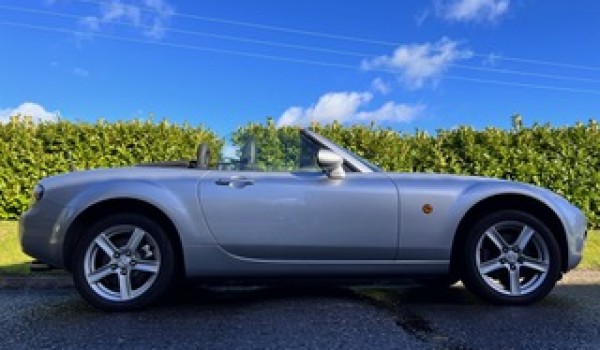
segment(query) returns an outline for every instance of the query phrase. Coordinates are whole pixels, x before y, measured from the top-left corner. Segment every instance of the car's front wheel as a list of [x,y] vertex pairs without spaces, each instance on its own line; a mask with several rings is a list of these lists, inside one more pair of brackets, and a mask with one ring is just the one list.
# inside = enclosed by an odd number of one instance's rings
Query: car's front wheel
[[166,292],[174,276],[174,252],[168,236],[160,225],[147,217],[137,214],[117,214],[98,221],[87,230],[77,245],[73,261],[73,275],[75,285],[82,296],[91,304],[99,308],[111,311],[130,310],[144,307],[154,302]]
[[528,304],[538,301],[547,295],[555,285],[560,276],[561,257],[558,244],[551,231],[539,219],[525,212],[510,210],[503,210],[484,217],[474,225],[466,241],[463,259],[463,281],[470,290],[479,296],[493,303],[519,305]]

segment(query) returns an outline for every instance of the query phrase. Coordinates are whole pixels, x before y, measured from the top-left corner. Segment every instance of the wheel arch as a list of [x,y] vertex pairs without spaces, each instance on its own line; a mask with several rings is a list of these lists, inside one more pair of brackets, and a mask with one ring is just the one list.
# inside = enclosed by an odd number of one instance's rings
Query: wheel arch
[[97,220],[106,216],[118,213],[128,213],[144,215],[154,220],[164,229],[168,236],[175,252],[176,274],[182,277],[185,273],[185,268],[183,252],[183,247],[179,233],[173,221],[160,209],[156,206],[146,201],[139,199],[124,197],[118,197],[116,198],[104,199],[89,206],[80,212],[74,219],[66,231],[63,244],[63,253],[64,265],[66,269],[70,270],[73,262],[73,253],[78,242],[81,237],[81,231],[88,227]]
[[464,245],[470,229],[481,217],[495,211],[510,209],[522,211],[534,216],[544,222],[548,227],[555,237],[560,247],[561,259],[561,271],[566,272],[568,268],[568,247],[565,229],[561,220],[557,213],[545,203],[540,200],[524,194],[511,193],[489,196],[479,201],[470,207],[460,221],[454,234],[454,238],[452,244],[450,266],[451,272],[457,274],[461,269],[461,261],[460,257],[461,249]]

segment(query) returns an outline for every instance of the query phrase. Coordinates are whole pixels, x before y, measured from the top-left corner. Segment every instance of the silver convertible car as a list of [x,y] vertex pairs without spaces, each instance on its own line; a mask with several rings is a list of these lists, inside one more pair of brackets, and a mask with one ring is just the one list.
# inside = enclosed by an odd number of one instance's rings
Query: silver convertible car
[[252,136],[238,141],[236,148],[209,165],[210,149],[200,144],[197,160],[146,164],[132,167],[73,172],[40,180],[34,190],[34,205],[20,218],[20,239],[24,252],[48,264],[71,271],[78,291],[91,305],[108,310],[126,310],[144,307],[156,301],[178,281],[189,277],[206,281],[259,280],[270,281],[319,279],[329,281],[387,281],[408,278],[439,284],[453,284],[460,279],[469,290],[492,303],[520,305],[536,302],[548,294],[562,275],[580,263],[586,234],[586,219],[580,210],[549,190],[521,183],[489,178],[419,173],[388,173],[313,131],[301,130],[298,134],[265,150]]

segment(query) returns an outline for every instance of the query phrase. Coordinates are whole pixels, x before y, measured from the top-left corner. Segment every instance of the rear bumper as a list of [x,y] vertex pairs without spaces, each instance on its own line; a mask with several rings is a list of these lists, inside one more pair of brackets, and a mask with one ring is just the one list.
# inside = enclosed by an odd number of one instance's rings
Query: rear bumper
[[69,208],[60,206],[44,200],[34,205],[19,218],[19,237],[22,250],[27,254],[44,263],[60,268],[64,268],[63,252],[64,234],[64,227],[61,218],[65,218],[70,211]]

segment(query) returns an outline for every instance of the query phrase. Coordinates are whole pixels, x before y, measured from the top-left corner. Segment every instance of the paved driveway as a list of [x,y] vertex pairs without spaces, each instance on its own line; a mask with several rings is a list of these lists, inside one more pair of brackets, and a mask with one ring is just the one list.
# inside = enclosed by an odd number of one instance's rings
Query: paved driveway
[[254,349],[308,348],[331,349],[400,348],[423,349],[503,349],[600,348],[600,273],[577,272],[561,283],[550,296],[541,303],[530,307],[495,307],[479,302],[461,287],[428,289],[411,286],[392,289],[373,289],[317,288],[301,290],[294,288],[265,288],[218,291],[197,288],[147,311],[119,314],[100,312],[86,305],[72,289],[52,290],[0,290],[0,348],[131,348],[231,348]]

